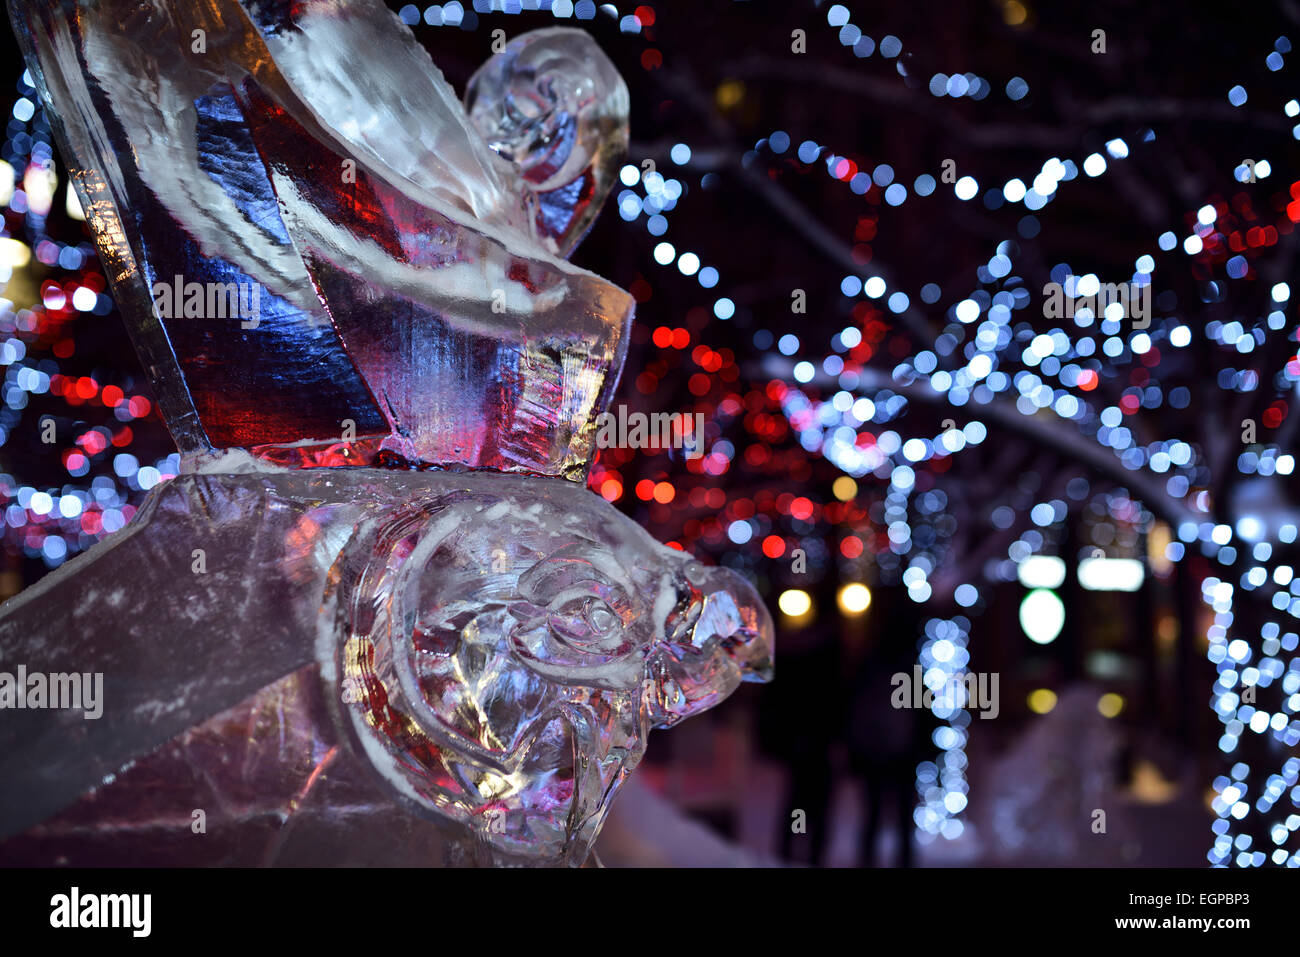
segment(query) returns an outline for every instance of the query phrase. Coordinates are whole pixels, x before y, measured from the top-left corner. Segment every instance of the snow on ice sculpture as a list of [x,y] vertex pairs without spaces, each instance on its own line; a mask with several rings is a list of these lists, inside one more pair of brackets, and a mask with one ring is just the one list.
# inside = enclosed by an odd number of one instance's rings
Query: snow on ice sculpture
[[[663,546],[585,486],[597,421],[618,383],[633,309],[625,291],[566,262],[614,182],[627,141],[628,92],[611,63],[582,30],[545,29],[517,37],[472,77],[463,109],[414,36],[377,0],[38,0],[10,0],[10,13],[74,179],[117,299],[183,457],[183,475],[153,491],[131,525],[0,609],[0,661],[47,672],[104,672],[103,716],[92,721],[71,710],[11,710],[0,723],[0,862],[210,863],[583,863],[619,784],[644,755],[647,732],[714,705],[744,681],[771,678],[772,619],[747,581]],[[195,808],[215,839],[193,842]]]

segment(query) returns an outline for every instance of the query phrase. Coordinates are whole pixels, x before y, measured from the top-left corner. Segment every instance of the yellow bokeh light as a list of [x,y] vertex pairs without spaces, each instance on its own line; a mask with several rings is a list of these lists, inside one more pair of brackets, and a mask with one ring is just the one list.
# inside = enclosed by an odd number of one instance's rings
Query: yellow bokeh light
[[71,182],[69,182],[65,190],[65,213],[69,218],[80,221],[84,221],[86,217],[75,190]]
[[1148,564],[1155,575],[1162,577],[1166,575],[1173,569],[1173,563],[1169,558],[1167,552],[1168,546],[1174,541],[1172,529],[1167,523],[1158,520],[1153,522],[1147,537],[1147,556]]
[[1124,700],[1121,695],[1114,693],[1107,693],[1100,697],[1097,707],[1100,713],[1107,718],[1113,718],[1119,715],[1124,706]]
[[0,159],[0,206],[8,206],[13,197],[16,183],[14,168],[7,162]]
[[725,81],[716,88],[715,98],[718,108],[725,110],[731,108],[740,102],[745,94],[745,86],[743,82],[734,79]]
[[42,216],[49,214],[58,182],[57,175],[52,167],[30,164],[23,177],[23,187],[27,196],[28,208],[33,212]]
[[12,268],[22,268],[30,263],[32,254],[30,249],[27,245],[16,239],[5,237],[0,237],[0,264],[6,265]]
[[1057,694],[1049,689],[1036,689],[1029,694],[1027,701],[1030,710],[1037,714],[1046,714],[1052,711],[1057,704]]
[[782,613],[792,618],[798,618],[810,613],[812,606],[812,600],[810,595],[802,589],[789,589],[781,593],[778,600],[778,606]]
[[832,491],[835,497],[841,501],[850,501],[856,497],[858,490],[857,484],[854,479],[848,476],[840,476],[833,482]]
[[1008,0],[1003,7],[1003,13],[1004,21],[1009,25],[1014,26],[1018,26],[1024,23],[1027,18],[1028,12],[1025,6],[1017,0]]
[[1176,781],[1165,779],[1156,765],[1146,759],[1140,759],[1135,762],[1132,774],[1132,783],[1129,789],[1130,796],[1140,804],[1153,805],[1166,804],[1177,796],[1180,789]]
[[1178,637],[1179,627],[1177,619],[1173,615],[1165,614],[1157,621],[1156,635],[1157,647],[1163,652],[1167,653],[1171,651]]
[[866,585],[859,583],[850,583],[840,589],[838,595],[838,603],[841,610],[848,615],[858,615],[866,611],[871,603],[871,592]]

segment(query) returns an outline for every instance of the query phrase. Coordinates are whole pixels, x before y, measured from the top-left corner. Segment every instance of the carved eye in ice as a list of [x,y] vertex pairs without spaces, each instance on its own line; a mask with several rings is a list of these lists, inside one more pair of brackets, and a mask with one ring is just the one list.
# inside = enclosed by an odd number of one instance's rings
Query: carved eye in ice
[[561,254],[568,255],[588,230],[617,174],[617,167],[627,149],[629,97],[624,82],[606,56],[585,31],[559,28],[531,32],[518,37],[476,71],[467,88],[464,104],[473,124],[494,151],[517,165],[527,186],[536,193],[537,207],[534,228],[540,237],[554,240]]
[[637,649],[637,621],[638,605],[626,585],[615,581],[600,569],[617,567],[613,554],[597,546],[577,542],[563,546],[521,574],[517,591],[523,601],[511,610],[519,622],[509,633],[513,653],[537,673],[560,680],[579,671],[584,682],[625,689],[635,684],[643,668],[639,660],[627,660]]

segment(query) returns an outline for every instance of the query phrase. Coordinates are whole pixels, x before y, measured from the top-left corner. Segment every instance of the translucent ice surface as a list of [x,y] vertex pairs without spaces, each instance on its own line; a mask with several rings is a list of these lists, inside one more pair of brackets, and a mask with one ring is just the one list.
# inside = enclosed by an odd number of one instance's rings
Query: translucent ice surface
[[[749,582],[662,545],[582,484],[625,354],[633,302],[623,290],[566,262],[613,183],[627,143],[628,92],[610,62],[583,31],[547,30],[517,36],[473,75],[463,107],[408,29],[377,0],[10,0],[10,10],[128,326],[184,460],[183,475],[154,489],[129,526],[0,608],[0,661],[36,661],[52,673],[96,673],[104,679],[103,714],[91,722],[71,710],[19,710],[0,724],[0,863],[389,863],[581,864],[623,780],[642,758],[650,729],[668,727],[772,672],[772,621]],[[207,840],[189,840],[192,808],[207,809]]]
[[10,0],[11,14],[68,161],[117,298],[179,448],[189,455],[238,446],[281,465],[462,465],[583,478],[594,446],[595,415],[613,394],[625,352],[633,302],[623,290],[564,261],[600,208],[627,143],[628,96],[620,76],[585,31],[554,29],[519,36],[478,71],[468,92],[473,122],[413,34],[378,0],[147,0]]
[[[746,681],[768,680],[772,669],[773,622],[745,579],[664,546],[598,496],[564,479],[469,473],[315,469],[182,476],[156,489],[132,525],[7,603],[0,615],[0,662],[29,662],[34,670],[103,673],[103,714],[93,721],[72,710],[10,710],[0,725],[0,863],[108,863],[124,852],[140,863],[276,863],[306,859],[334,863],[438,864],[441,842],[464,856],[452,862],[576,864],[583,862],[620,785],[645,754],[648,734],[713,706]],[[207,840],[191,840],[189,812],[207,808]],[[420,822],[443,825],[447,838],[421,837]],[[195,548],[204,549],[204,572],[194,573]],[[349,820],[361,845],[348,846]]]

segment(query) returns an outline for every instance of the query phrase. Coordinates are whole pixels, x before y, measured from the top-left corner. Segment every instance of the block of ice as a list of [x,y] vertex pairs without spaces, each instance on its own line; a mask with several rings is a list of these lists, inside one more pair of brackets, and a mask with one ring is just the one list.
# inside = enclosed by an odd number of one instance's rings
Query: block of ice
[[[103,674],[102,714],[90,721],[77,711],[8,710],[0,727],[0,863],[108,863],[125,847],[141,863],[251,863],[322,859],[289,835],[299,815],[308,822],[301,835],[328,833],[335,863],[375,862],[376,848],[346,847],[347,821],[391,850],[385,863],[428,863],[432,847],[446,845],[468,862],[581,864],[623,779],[641,761],[651,728],[667,727],[718,702],[744,681],[767,680],[772,670],[772,621],[745,579],[657,543],[637,524],[585,489],[559,479],[471,473],[317,469],[186,475],[157,488],[128,529],[63,567],[5,606],[0,622],[0,663],[26,662],[33,671]],[[206,809],[206,840],[189,840],[193,808]],[[444,825],[446,838],[420,837],[419,820]]]
[[594,446],[595,416],[613,394],[625,353],[633,302],[623,290],[563,260],[590,225],[616,174],[627,140],[628,91],[612,65],[584,31],[553,29],[519,36],[475,75],[468,92],[473,121],[408,28],[378,0],[210,0],[10,0],[11,15],[104,259],[112,287],[180,450],[190,456],[238,446],[282,465],[453,465],[584,478]]

